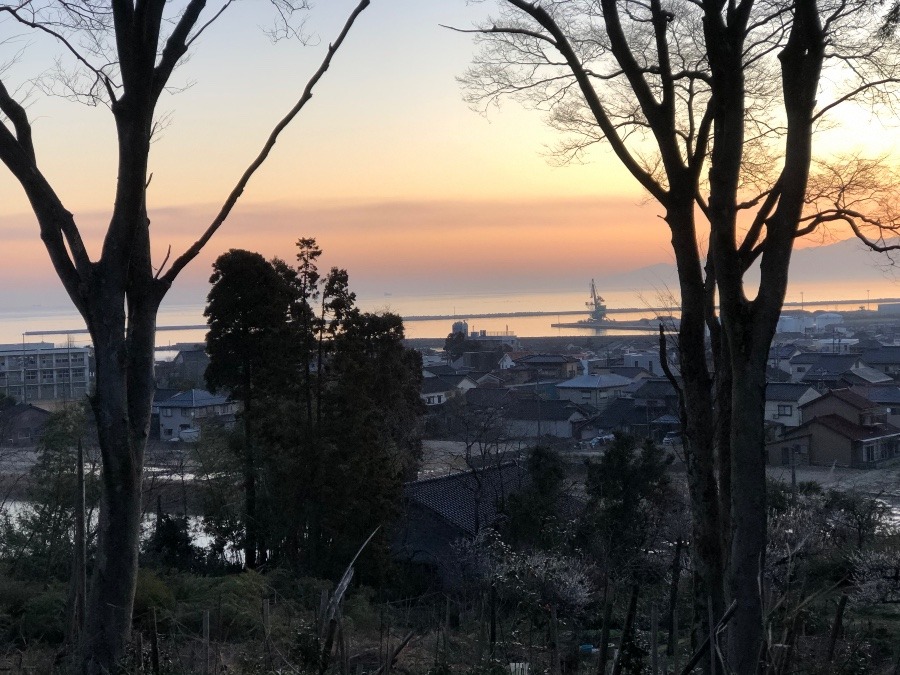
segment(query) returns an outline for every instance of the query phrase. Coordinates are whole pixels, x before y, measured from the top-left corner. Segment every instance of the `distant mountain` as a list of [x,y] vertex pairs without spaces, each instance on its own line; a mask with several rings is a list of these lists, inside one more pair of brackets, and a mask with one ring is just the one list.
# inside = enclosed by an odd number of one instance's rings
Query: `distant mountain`
[[[792,288],[805,285],[837,284],[843,281],[851,282],[858,288],[860,284],[872,284],[873,298],[876,293],[900,296],[900,251],[895,256],[896,264],[886,255],[873,252],[856,239],[852,238],[831,244],[795,250],[792,256],[790,283]],[[627,272],[595,278],[599,290],[654,290],[667,288],[676,291],[678,287],[675,264],[660,263]],[[758,279],[758,270],[751,270],[747,279],[755,283]]]

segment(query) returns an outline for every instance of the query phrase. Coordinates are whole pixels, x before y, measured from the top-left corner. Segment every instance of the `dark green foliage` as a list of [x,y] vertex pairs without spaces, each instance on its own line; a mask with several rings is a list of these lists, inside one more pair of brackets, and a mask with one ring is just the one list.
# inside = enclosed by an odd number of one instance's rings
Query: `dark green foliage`
[[[27,501],[18,514],[8,515],[0,528],[0,555],[10,563],[12,573],[21,577],[66,580],[71,572],[73,527],[77,476],[76,471],[77,445],[90,446],[84,407],[79,405],[66,408],[51,414],[37,450],[37,458],[29,471]],[[99,499],[99,483],[87,466],[86,471],[86,503],[89,514],[95,509]]]
[[648,439],[640,448],[633,437],[618,435],[599,460],[588,463],[585,490],[588,497],[588,503],[580,523],[579,537],[583,545],[594,553],[608,570],[631,575],[640,573],[633,565],[641,566],[641,556],[656,539],[663,524],[673,514],[666,508],[671,497],[670,482],[667,471],[672,459]]
[[221,389],[229,390],[237,400],[246,401],[253,398],[255,390],[275,385],[290,369],[283,359],[290,359],[290,337],[288,320],[295,294],[289,276],[257,253],[232,248],[215,261],[210,282],[213,286],[207,298],[207,307],[204,313],[208,320],[207,349],[211,360],[206,372],[207,387],[214,392]]
[[513,546],[532,546],[548,549],[565,545],[565,523],[560,516],[560,499],[563,495],[565,468],[563,461],[557,452],[551,448],[539,445],[530,449],[527,460],[530,484],[508,498],[505,532]]
[[179,517],[166,514],[157,514],[157,519],[151,534],[142,544],[142,560],[143,564],[171,569],[188,571],[199,567],[199,552],[193,544],[187,517]]
[[[280,261],[266,262],[259,254],[232,250],[217,261],[207,314],[210,322],[210,385],[230,387],[233,396],[244,403],[240,428],[229,438],[215,434],[200,447],[215,556],[222,558],[228,543],[242,547],[248,565],[277,562],[298,565],[309,574],[337,575],[376,526],[389,524],[398,513],[403,482],[415,476],[421,453],[421,361],[417,352],[404,348],[402,319],[394,314],[371,314],[358,311],[346,271],[335,267],[322,279],[315,264],[321,252],[313,239],[300,239],[297,270]],[[357,566],[357,573],[374,579],[386,572],[388,528],[384,526]],[[235,509],[234,493],[244,493],[244,508]],[[239,360],[245,353],[247,366],[238,368],[227,359]],[[253,284],[258,291],[247,292],[245,284]]]

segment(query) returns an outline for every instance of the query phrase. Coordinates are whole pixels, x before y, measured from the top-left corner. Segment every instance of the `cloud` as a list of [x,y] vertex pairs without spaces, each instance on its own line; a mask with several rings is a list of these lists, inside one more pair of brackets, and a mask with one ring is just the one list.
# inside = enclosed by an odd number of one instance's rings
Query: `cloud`
[[[321,267],[345,267],[358,294],[456,292],[579,289],[593,276],[602,276],[671,259],[664,225],[653,208],[625,199],[586,199],[518,200],[325,201],[314,203],[241,204],[199,256],[185,271],[172,290],[173,302],[204,302],[211,265],[217,256],[231,248],[244,248],[293,262],[297,238],[314,236],[324,251]],[[38,236],[32,216],[5,216],[0,221],[6,247],[5,262],[0,271],[0,289],[26,278],[44,291],[57,283]],[[154,263],[159,265],[170,250],[172,258],[186,249],[202,232],[217,212],[217,206],[196,204],[150,210]],[[97,211],[75,214],[92,254],[99,252],[107,214]]]

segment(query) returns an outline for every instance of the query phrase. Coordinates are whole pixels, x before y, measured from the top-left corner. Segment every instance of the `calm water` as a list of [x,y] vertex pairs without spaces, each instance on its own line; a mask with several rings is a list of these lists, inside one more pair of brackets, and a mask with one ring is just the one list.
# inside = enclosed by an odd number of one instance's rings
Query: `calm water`
[[[552,323],[573,322],[588,316],[585,304],[589,294],[586,287],[565,292],[531,293],[503,293],[372,296],[359,295],[358,306],[367,311],[392,311],[403,316],[437,315],[451,317],[444,320],[410,321],[406,324],[407,336],[417,338],[441,338],[450,332],[454,317],[468,320],[470,330],[511,331],[522,337],[595,335],[592,329],[551,327]],[[73,309],[56,309],[39,308],[31,311],[0,312],[0,344],[43,341],[64,344],[83,345],[89,342],[87,334],[75,332],[84,329],[84,323]],[[865,306],[868,294],[871,309],[876,309],[878,298],[900,297],[900,289],[892,285],[873,290],[870,285],[836,284],[827,286],[808,286],[802,291],[789,291],[787,301],[796,303],[835,300],[829,305],[804,305],[806,309],[845,311]],[[611,314],[611,318],[622,321],[632,321],[657,316],[653,308],[667,308],[661,313],[677,315],[676,303],[655,290],[606,290],[599,289],[610,309],[630,308],[635,311]],[[174,305],[161,308],[158,326],[204,326],[203,305]],[[206,330],[198,329],[158,332],[157,344],[161,346],[183,342],[203,340]],[[553,314],[546,316],[473,319],[472,314],[534,312],[536,311],[556,313],[579,311],[584,315]],[[35,331],[59,331],[53,335],[25,335]]]

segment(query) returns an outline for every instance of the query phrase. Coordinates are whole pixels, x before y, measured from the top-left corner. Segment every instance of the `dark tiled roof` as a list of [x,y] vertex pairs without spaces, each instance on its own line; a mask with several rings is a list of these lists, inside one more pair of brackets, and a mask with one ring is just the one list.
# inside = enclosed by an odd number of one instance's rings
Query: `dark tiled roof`
[[779,382],[775,383],[771,382],[766,385],[765,397],[767,401],[791,401],[796,402],[808,391],[813,387],[802,383]]
[[[613,399],[608,406],[593,419],[601,428],[612,429],[628,426],[646,425],[648,420],[648,410],[644,407],[636,407],[634,399]],[[654,418],[665,412],[664,408],[655,410],[659,411],[651,413],[650,417]]]
[[850,390],[878,404],[900,404],[900,388],[896,385],[877,385],[873,386],[866,386],[854,387]]
[[816,352],[801,352],[790,358],[790,362],[792,365],[797,364],[811,364],[816,363],[821,355]]
[[479,469],[477,477],[469,471],[407,483],[404,488],[406,499],[429,509],[446,521],[466,533],[473,535],[477,533],[478,527],[492,526],[500,513],[500,508],[505,499],[523,487],[527,481],[527,469],[516,462],[507,462],[498,467]]
[[575,412],[584,415],[582,410],[568,401],[562,400],[516,400],[507,407],[506,417],[510,419],[527,420],[564,421],[569,420]]
[[673,397],[677,397],[677,392],[668,379],[660,378],[652,378],[644,381],[638,389],[634,393],[635,399],[663,399]]
[[766,378],[767,382],[772,383],[789,382],[791,378],[790,374],[781,369],[770,366],[767,366],[766,371]]
[[4,424],[19,417],[21,415],[30,411],[35,411],[44,416],[49,417],[51,413],[45,409],[26,403],[17,403],[0,411],[0,424]]
[[861,357],[863,361],[869,365],[887,365],[900,364],[900,346],[892,345],[882,347],[875,349],[865,349],[862,353]]
[[822,401],[832,396],[858,410],[867,410],[878,406],[864,396],[854,392],[847,388],[842,389],[835,389],[828,392],[821,397],[809,402],[800,407],[805,408],[810,405]]
[[454,375],[447,375],[441,376],[442,379],[449,383],[454,387],[459,387],[467,377],[473,386],[475,382],[469,378],[467,374],[456,374]]
[[771,345],[769,353],[769,359],[788,360],[799,350],[794,344],[780,344],[778,345]]
[[456,370],[452,366],[445,364],[436,364],[425,367],[424,370],[429,372],[436,376],[447,375],[456,375]]
[[202,407],[216,405],[222,405],[228,402],[227,397],[222,395],[216,395],[204,390],[196,389],[192,389],[180,393],[164,401],[160,402],[160,407],[173,408],[187,408]]
[[554,365],[559,365],[579,362],[579,360],[571,356],[556,354],[534,354],[521,357],[515,360],[516,364],[533,366]]
[[648,376],[651,374],[645,368],[637,367],[617,366],[619,367],[611,367],[607,369],[612,373],[634,380],[635,379],[642,376]]
[[154,392],[153,404],[158,404],[168,400],[177,394],[180,390],[173,388],[157,388]]
[[508,389],[500,387],[495,388],[475,388],[468,390],[465,394],[467,403],[471,406],[479,408],[502,408],[509,404],[512,398]]
[[597,389],[595,390],[614,388],[620,388],[631,384],[631,380],[620,375],[614,374],[601,374],[599,375],[581,375],[556,385],[558,388],[571,389]]
[[423,378],[421,388],[421,393],[426,395],[447,392],[455,388],[455,386],[450,382],[442,377],[431,377],[427,378]]
[[811,367],[804,377],[805,380],[811,373],[816,372],[822,377],[834,377],[850,370],[860,360],[860,356],[855,354],[842,354],[818,353],[813,360],[800,359],[810,355],[802,354],[794,357],[790,361],[792,365],[800,363],[800,364],[809,363]]
[[815,418],[802,426],[804,427],[819,424],[844,437],[854,441],[862,441],[900,434],[900,429],[888,424],[873,426],[862,426],[835,414],[831,414]]

